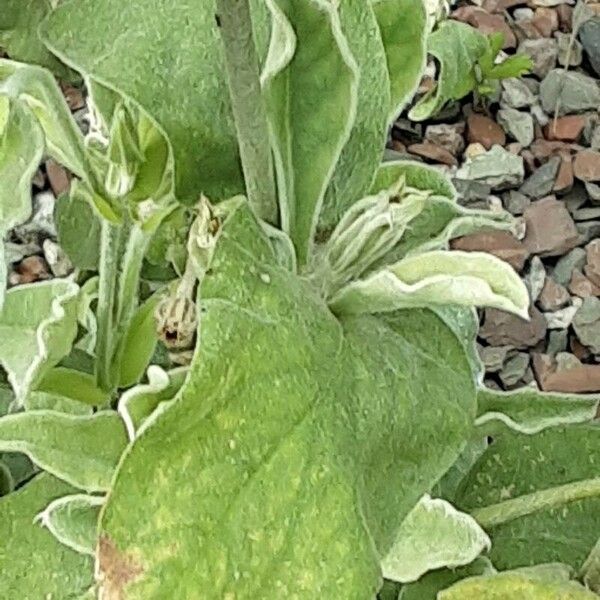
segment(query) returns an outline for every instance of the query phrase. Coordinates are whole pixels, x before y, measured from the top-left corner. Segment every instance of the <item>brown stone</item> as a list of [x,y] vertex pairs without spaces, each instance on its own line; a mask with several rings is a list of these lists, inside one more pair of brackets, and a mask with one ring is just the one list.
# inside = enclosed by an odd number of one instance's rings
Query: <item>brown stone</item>
[[532,306],[530,310],[530,318],[529,322],[514,315],[495,309],[486,309],[483,324],[480,330],[480,336],[491,345],[496,346],[508,345],[520,349],[524,349],[535,346],[545,338],[547,327],[546,320],[542,314],[536,307]]
[[507,23],[503,15],[497,14],[491,14],[480,8],[472,6],[464,6],[452,12],[452,17],[460,21],[470,24],[484,34],[502,33],[504,37],[503,49],[515,48],[517,44],[516,37]]
[[557,140],[574,142],[578,140],[584,129],[586,124],[586,118],[580,115],[569,115],[550,120],[544,129],[544,134],[547,140]]
[[70,186],[70,179],[67,171],[59,164],[50,158],[45,164],[46,172],[50,186],[53,192],[57,197],[66,192]]
[[488,150],[494,145],[499,145],[503,146],[506,142],[506,136],[504,131],[501,126],[492,119],[484,115],[476,113],[471,113],[467,119],[467,125],[468,131],[467,136],[469,143],[480,143]]
[[43,257],[34,255],[23,259],[16,267],[10,278],[10,282],[12,285],[32,283],[37,281],[49,279],[50,277],[50,272],[47,264]]
[[574,336],[571,336],[569,344],[571,350],[576,357],[580,360],[584,360],[588,359],[591,355],[591,351],[585,346]]
[[83,95],[82,90],[73,86],[70,84],[63,82],[60,87],[61,87],[64,97],[71,111],[76,111],[81,109],[85,107],[85,101]]
[[563,203],[556,200],[552,195],[531,204],[524,212],[524,217],[526,225],[526,235],[523,242],[531,254],[538,254],[542,256],[560,256],[577,245],[579,238],[579,233],[569,212]]
[[465,129],[465,122],[461,122],[454,124],[438,124],[430,125],[426,128],[425,135],[425,140],[433,143],[443,148],[449,152],[454,156],[460,155],[463,151],[465,147],[464,135]]
[[413,144],[408,147],[408,151],[413,154],[434,162],[445,164],[449,166],[456,166],[458,163],[457,159],[447,150],[431,142],[425,141],[425,142]]
[[573,165],[575,178],[576,177],[581,180],[590,182],[600,181],[600,152],[596,152],[591,150],[583,150],[576,154]]
[[595,239],[586,246],[586,263],[584,269],[586,275],[595,285],[600,286],[600,239]]
[[559,26],[559,19],[555,10],[547,7],[540,7],[535,10],[534,16],[531,21],[535,28],[541,33],[544,38],[548,38],[552,37],[553,32],[557,30]]
[[600,288],[578,270],[574,268],[568,288],[571,293],[579,297],[583,298],[591,296],[600,296]]
[[571,298],[567,290],[561,285],[556,282],[550,277],[547,276],[537,301],[541,309],[545,311],[556,311],[568,304]]
[[530,149],[536,159],[540,161],[544,161],[553,155],[562,154],[570,154],[572,146],[562,141],[550,141],[543,139],[537,139],[531,144]]
[[483,231],[454,239],[451,243],[451,247],[456,250],[471,251],[482,251],[490,253],[507,262],[518,271],[522,270],[529,253],[523,243],[507,231]]
[[534,24],[532,19],[522,19],[515,22],[513,26],[517,37],[519,42],[520,43],[526,40],[539,39],[543,37],[542,33],[539,30]]
[[600,365],[581,365],[567,370],[557,371],[554,361],[550,356],[542,354],[534,354],[532,358],[533,369],[540,387],[543,391],[569,393],[586,393],[600,391]]
[[559,27],[562,32],[566,33],[570,33],[572,30],[572,24],[573,8],[567,4],[561,4],[556,7],[559,22]]
[[571,154],[561,154],[561,162],[554,185],[553,191],[559,194],[570,191],[574,183],[574,178],[572,160]]

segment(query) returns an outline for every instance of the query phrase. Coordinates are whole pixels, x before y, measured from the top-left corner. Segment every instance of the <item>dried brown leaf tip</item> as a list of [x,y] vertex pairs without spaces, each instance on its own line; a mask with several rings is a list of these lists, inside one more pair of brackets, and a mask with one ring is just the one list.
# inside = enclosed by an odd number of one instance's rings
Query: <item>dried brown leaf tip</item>
[[125,589],[128,584],[136,580],[143,572],[142,567],[131,557],[119,551],[112,540],[104,534],[99,538],[98,551],[97,577],[99,584],[99,600],[125,600]]

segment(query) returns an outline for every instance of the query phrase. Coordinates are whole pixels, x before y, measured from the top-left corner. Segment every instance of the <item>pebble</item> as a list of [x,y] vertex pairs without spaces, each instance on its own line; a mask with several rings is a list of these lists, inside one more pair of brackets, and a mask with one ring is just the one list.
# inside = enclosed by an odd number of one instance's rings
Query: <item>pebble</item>
[[501,100],[504,105],[514,108],[526,108],[536,103],[536,96],[524,82],[522,79],[514,78],[509,78],[501,81],[502,93]]
[[600,152],[589,150],[584,150],[579,152],[578,152],[574,159],[573,164],[574,175],[579,179],[586,182],[591,182],[600,181]]
[[582,133],[586,125],[586,117],[579,115],[568,115],[551,120],[544,129],[544,133],[547,140],[558,140],[570,142],[574,142],[578,140]]
[[571,33],[556,32],[555,34],[558,46],[558,64],[564,67],[567,66],[567,61],[569,67],[574,67],[578,66],[582,63],[583,55],[582,45],[574,38],[571,44],[572,37]]
[[418,143],[408,146],[408,151],[412,154],[416,155],[436,163],[441,163],[450,166],[456,166],[458,163],[457,159],[446,149],[431,142],[427,142]]
[[535,171],[524,183],[518,190],[523,194],[533,199],[539,199],[549,194],[553,189],[561,162],[561,157],[555,156]]
[[546,355],[554,356],[558,353],[566,350],[568,341],[568,330],[551,330],[548,335],[548,342],[546,348]]
[[542,38],[538,39],[530,39],[522,41],[519,45],[518,52],[526,55],[530,57],[533,63],[532,72],[538,77],[543,78],[555,67],[558,56],[558,43],[555,39],[547,38]]
[[577,245],[579,240],[579,233],[570,214],[562,202],[557,201],[554,197],[550,196],[531,204],[524,212],[524,217],[526,224],[526,235],[523,242],[531,254],[537,254],[543,256],[560,256]]
[[507,211],[516,216],[522,215],[526,209],[531,203],[531,199],[516,190],[511,190],[503,194],[503,205]]
[[574,184],[574,177],[572,159],[569,154],[563,154],[561,157],[561,161],[557,176],[554,184],[553,191],[558,194],[564,194],[570,191]]
[[486,152],[476,156],[466,162],[457,172],[457,177],[461,179],[473,179],[487,184],[491,186],[493,190],[501,190],[517,186],[521,184],[524,178],[524,166],[522,157],[510,153],[500,146],[496,145]]
[[444,149],[454,156],[460,155],[463,151],[465,147],[464,135],[465,127],[465,123],[459,123],[455,124],[436,124],[427,126],[425,133],[425,140],[431,142]]
[[485,368],[485,371],[489,373],[494,373],[501,370],[509,354],[514,349],[510,346],[478,346],[478,352],[481,360]]
[[499,377],[506,389],[516,385],[524,376],[529,366],[530,359],[529,354],[522,352],[518,352],[516,355],[507,360],[499,374]]
[[532,114],[508,107],[499,110],[497,114],[498,123],[502,126],[507,135],[514,139],[524,147],[528,147],[534,140],[534,124]]
[[488,116],[476,113],[471,113],[467,118],[467,138],[470,143],[480,143],[487,151],[495,145],[505,146],[506,141],[506,136],[501,126]]
[[55,161],[51,159],[48,159],[45,164],[46,172],[51,189],[55,196],[57,197],[66,192],[67,192],[70,186],[70,178],[65,168]]
[[586,260],[586,251],[582,248],[576,247],[558,260],[552,272],[553,279],[558,283],[564,286],[568,285],[575,270],[583,270]]
[[529,253],[523,243],[510,233],[506,231],[484,231],[457,238],[451,241],[451,248],[464,251],[481,251],[488,252],[507,262],[518,271],[522,270]]
[[17,265],[9,276],[9,285],[18,285],[27,284],[51,278],[50,277],[50,273],[47,265],[43,257],[35,255],[24,258],[20,263],[17,264]]
[[490,344],[494,346],[508,345],[515,348],[522,349],[535,346],[545,338],[547,329],[546,320],[542,314],[536,307],[532,306],[530,310],[530,320],[526,321],[514,315],[495,309],[485,309],[484,314],[484,320],[479,335]]
[[556,311],[566,306],[570,302],[571,298],[566,288],[556,282],[550,277],[546,277],[543,287],[537,300],[540,307],[543,311],[550,312]]
[[452,17],[458,20],[469,24],[476,28],[482,33],[487,35],[499,32],[503,34],[503,49],[516,48],[516,37],[503,16],[498,14],[491,14],[480,8],[473,6],[463,6],[452,12]]
[[600,299],[592,296],[584,299],[573,320],[573,327],[580,342],[591,350],[595,354],[600,353]]
[[553,114],[557,107],[560,115],[582,112],[586,110],[596,109],[600,103],[600,88],[598,84],[593,78],[581,73],[559,69],[553,69],[543,80],[540,89],[542,107],[546,113]]
[[32,216],[26,223],[15,228],[15,234],[23,239],[28,239],[31,234],[38,236],[49,237],[56,237],[56,230],[53,217],[55,204],[56,199],[52,192],[46,191],[35,195],[33,199],[33,207]]
[[586,261],[584,269],[585,274],[595,285],[600,286],[600,239],[597,239],[590,242],[585,248],[586,256]]
[[579,31],[579,38],[592,67],[598,76],[600,76],[600,17],[595,17],[583,23]]
[[572,305],[556,311],[554,312],[547,312],[543,314],[546,320],[548,329],[565,329],[569,327],[573,321],[581,305],[582,301],[580,298],[572,298]]
[[591,296],[600,296],[600,287],[597,286],[580,271],[576,269],[573,272],[568,288],[570,293],[581,298],[585,298]]
[[529,292],[530,299],[532,303],[536,302],[543,288],[545,282],[546,276],[545,268],[540,258],[536,256],[534,256],[531,261],[528,272],[524,278],[524,282]]
[[61,247],[55,242],[48,238],[43,243],[43,250],[45,259],[49,266],[52,273],[55,277],[65,277],[73,271],[73,265]]

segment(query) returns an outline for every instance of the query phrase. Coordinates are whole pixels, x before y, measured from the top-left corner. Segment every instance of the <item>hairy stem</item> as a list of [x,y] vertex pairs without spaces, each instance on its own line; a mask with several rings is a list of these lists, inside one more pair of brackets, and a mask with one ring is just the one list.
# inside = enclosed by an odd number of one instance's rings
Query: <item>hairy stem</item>
[[273,224],[277,222],[277,205],[272,158],[269,142],[267,118],[259,80],[259,63],[253,36],[249,0],[217,0],[218,17],[224,47],[227,76],[243,171],[245,179],[248,199],[260,218]]
[[594,478],[575,482],[536,492],[471,511],[472,516],[485,528],[496,526],[541,510],[556,508],[568,503],[600,495],[600,478]]

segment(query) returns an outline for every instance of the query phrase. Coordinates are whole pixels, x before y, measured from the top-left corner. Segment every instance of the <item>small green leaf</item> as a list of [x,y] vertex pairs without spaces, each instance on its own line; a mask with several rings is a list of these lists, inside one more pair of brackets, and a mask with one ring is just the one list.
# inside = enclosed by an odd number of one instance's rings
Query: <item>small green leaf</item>
[[60,395],[38,391],[30,391],[25,400],[23,408],[27,411],[48,410],[74,415],[91,415],[93,411],[93,407]]
[[491,543],[487,535],[470,515],[458,511],[447,501],[440,499],[433,499],[426,494],[417,504],[402,523],[396,534],[396,538],[388,553],[382,560],[382,570],[385,578],[403,583],[407,583],[418,580],[426,572],[443,567],[453,568],[471,563],[483,551],[489,549]]
[[117,413],[112,411],[100,412],[90,416],[75,416],[53,411],[41,410],[8,415],[0,419],[0,452],[23,452],[38,466],[74,486],[89,492],[106,491],[110,488],[111,480],[118,461],[127,444],[127,438],[124,425]]
[[494,67],[496,59],[504,44],[504,36],[502,32],[495,32],[488,35],[488,46],[479,60],[479,65],[484,78]]
[[478,31],[468,25],[453,20],[449,20],[441,23],[438,27],[429,37],[428,52],[440,62],[440,70],[435,88],[418,101],[409,112],[409,118],[418,121],[424,120],[441,110],[447,102],[460,99],[476,88],[477,82],[474,72],[474,66],[488,48],[488,42],[486,37]]
[[46,373],[37,386],[35,390],[65,397],[79,402],[89,406],[97,406],[101,407],[107,405],[110,400],[110,394],[96,386],[95,377],[87,373],[63,367],[55,367]]
[[500,63],[493,66],[493,68],[484,76],[488,79],[497,80],[515,77],[519,77],[527,73],[532,69],[533,65],[531,58],[525,55],[519,54],[509,57]]
[[14,287],[7,292],[4,305],[0,313],[0,339],[4,340],[0,346],[0,363],[6,371],[16,396],[17,403],[22,403],[29,390],[33,388],[50,368],[56,365],[70,350],[77,331],[77,312],[78,286],[70,280],[55,279],[48,281]]
[[100,509],[104,502],[104,497],[79,494],[74,494],[59,498],[51,502],[36,518],[59,542],[81,554],[94,555],[97,542],[97,529]]
[[547,428],[564,425],[590,422],[595,418],[600,401],[599,396],[590,396],[543,393],[534,389],[526,388],[509,392],[502,392],[481,388],[478,392],[478,415],[476,424],[484,435],[493,435],[497,430],[501,432],[506,427],[520,433],[529,434],[536,434]]
[[93,563],[89,557],[85,557],[62,545],[46,530],[34,521],[35,515],[45,508],[51,501],[75,491],[72,487],[47,474],[40,474],[18,490],[0,499],[0,562],[2,566],[2,595],[8,599],[44,600],[48,598],[69,598],[86,590],[93,582]]
[[527,319],[529,297],[526,287],[513,269],[505,262],[491,255],[482,253],[453,251],[436,251],[412,256],[373,274],[364,279],[353,282],[341,289],[331,300],[330,305],[335,312],[350,314],[386,312],[408,307],[454,304],[465,306],[486,306],[508,311]]

